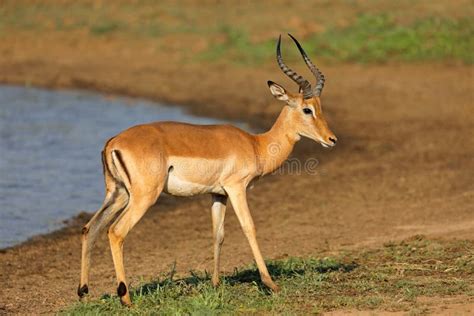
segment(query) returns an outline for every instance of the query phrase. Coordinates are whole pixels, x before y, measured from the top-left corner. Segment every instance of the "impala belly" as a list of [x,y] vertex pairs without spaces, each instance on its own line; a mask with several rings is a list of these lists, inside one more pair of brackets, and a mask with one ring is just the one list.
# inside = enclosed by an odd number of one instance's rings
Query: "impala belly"
[[169,167],[169,171],[164,188],[164,191],[169,194],[179,196],[191,196],[201,194],[209,193],[226,194],[221,184],[221,180],[223,175],[223,161],[210,159],[194,158],[170,157],[168,163]]

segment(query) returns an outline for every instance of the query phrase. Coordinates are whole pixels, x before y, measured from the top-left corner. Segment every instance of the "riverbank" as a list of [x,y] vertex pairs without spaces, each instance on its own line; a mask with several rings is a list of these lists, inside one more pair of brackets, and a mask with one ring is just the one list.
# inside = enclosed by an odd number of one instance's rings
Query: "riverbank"
[[[472,239],[473,226],[471,207],[473,196],[472,171],[473,140],[459,135],[471,135],[473,131],[470,84],[472,68],[437,65],[402,65],[398,66],[371,66],[363,69],[359,66],[328,67],[329,82],[323,100],[331,123],[341,141],[334,150],[327,151],[308,141],[298,144],[295,155],[298,159],[317,157],[321,165],[317,175],[280,175],[263,179],[250,193],[250,204],[254,215],[263,252],[268,259],[288,255],[313,255],[323,250],[372,246],[418,234],[445,238]],[[0,256],[3,290],[0,295],[4,310],[10,312],[51,312],[64,307],[75,301],[75,292],[79,270],[80,247],[79,224],[63,233],[46,236],[2,252]],[[209,269],[212,262],[208,197],[189,200],[161,201],[132,232],[126,242],[126,265],[134,285],[140,277],[151,277],[161,271],[165,271],[175,259],[179,273],[192,269]],[[255,70],[255,76],[243,76],[239,70],[225,69],[225,82],[218,76],[208,76],[205,80],[217,86],[219,81],[237,87],[241,81],[253,83],[255,105],[251,106],[237,90],[229,89],[224,97],[218,92],[214,97],[215,103],[203,103],[196,112],[222,115],[220,104],[232,104],[228,109],[229,116],[237,117],[247,115],[265,127],[282,106],[273,101],[264,86],[259,90],[256,78],[283,78],[274,70],[265,75],[263,70]],[[227,233],[223,264],[225,271],[250,263],[252,259],[234,216],[230,211],[226,227]],[[91,278],[91,289],[93,297],[105,292],[114,292],[113,267],[104,237],[94,252],[94,265]],[[161,82],[164,77],[143,75],[142,79],[129,81],[130,90],[143,91],[142,82]],[[108,77],[98,66],[94,83]],[[108,81],[102,85],[113,91],[119,91],[122,81],[115,86]],[[195,91],[182,90],[180,98],[195,96]],[[50,86],[46,70],[43,82],[37,80],[34,84]],[[3,81],[11,75],[13,82],[17,73],[2,71]],[[200,85],[211,85],[196,79],[197,91],[205,91]],[[81,65],[70,70],[71,74],[80,72]],[[191,79],[183,75],[185,83],[191,84]],[[30,67],[32,73],[41,71]]]
[[[474,222],[472,218],[474,151],[473,77],[474,67],[455,60],[408,63],[356,64],[343,62],[319,61],[317,52],[311,52],[327,79],[322,99],[324,111],[340,142],[331,151],[307,140],[297,143],[293,157],[303,161],[316,157],[319,162],[316,174],[283,174],[262,179],[249,193],[249,202],[257,228],[259,242],[265,257],[271,259],[326,255],[346,249],[352,250],[378,248],[388,241],[397,241],[419,234],[448,241],[474,238]],[[63,30],[36,31],[22,28],[3,35],[0,44],[0,82],[54,88],[79,88],[146,98],[186,106],[192,113],[221,118],[241,120],[264,129],[271,126],[282,106],[270,96],[266,80],[273,80],[296,92],[296,87],[279,70],[273,60],[263,59],[258,65],[245,65],[220,59],[198,61],[186,58],[189,40],[169,35],[157,43],[153,39],[121,35],[120,31],[95,34],[80,29],[70,33]],[[80,263],[80,229],[87,216],[67,228],[0,252],[0,313],[53,313],[75,303]],[[209,196],[190,199],[161,198],[130,234],[125,243],[125,265],[133,287],[164,272],[176,261],[177,274],[185,275],[189,270],[210,270],[212,266],[212,250]],[[222,266],[227,273],[252,262],[252,256],[234,215],[230,210],[226,223],[226,239],[223,249]],[[93,300],[104,293],[115,293],[115,277],[107,241],[104,235],[94,251],[90,289]],[[441,12],[453,16],[466,10],[462,4]],[[290,65],[308,76],[300,59],[293,58]],[[435,296],[449,303],[450,294],[438,292]],[[199,50],[199,34],[193,34],[197,46],[188,49],[192,52]],[[458,257],[472,258],[472,254],[460,249]],[[279,19],[276,27],[286,25],[286,20]],[[284,40],[285,51],[292,49],[288,41]],[[260,10],[265,18],[273,12]],[[308,24],[304,24],[293,28],[303,30]],[[259,21],[271,23],[260,16]],[[314,14],[306,9],[305,16]]]

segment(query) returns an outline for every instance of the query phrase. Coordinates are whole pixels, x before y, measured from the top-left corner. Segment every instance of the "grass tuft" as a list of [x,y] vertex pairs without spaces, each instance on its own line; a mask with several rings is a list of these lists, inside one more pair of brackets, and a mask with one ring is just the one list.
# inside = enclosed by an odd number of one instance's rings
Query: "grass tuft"
[[120,23],[116,21],[112,21],[104,20],[106,21],[101,21],[91,25],[90,29],[90,33],[94,35],[103,35],[105,34],[114,32],[119,30],[120,28]]

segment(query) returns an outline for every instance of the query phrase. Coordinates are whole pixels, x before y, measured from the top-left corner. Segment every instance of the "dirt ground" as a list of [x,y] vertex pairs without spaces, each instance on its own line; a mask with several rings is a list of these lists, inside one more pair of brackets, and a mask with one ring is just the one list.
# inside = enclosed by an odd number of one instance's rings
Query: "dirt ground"
[[[322,100],[331,127],[339,139],[338,145],[329,151],[310,141],[299,142],[293,156],[303,161],[315,157],[320,161],[316,174],[282,174],[263,179],[249,192],[249,202],[256,223],[259,243],[266,258],[313,255],[349,248],[378,246],[389,240],[397,240],[416,234],[445,238],[474,239],[474,150],[473,67],[453,64],[390,64],[386,65],[326,65],[320,66],[328,78]],[[194,113],[242,120],[262,129],[269,128],[282,106],[272,98],[266,86],[267,79],[281,82],[291,89],[296,89],[272,63],[252,68],[214,64],[176,64],[169,54],[150,53],[139,43],[115,41],[72,41],[68,38],[36,38],[29,33],[5,38],[0,47],[0,82],[59,88],[85,88],[115,94],[138,96],[187,106]],[[47,236],[41,236],[23,244],[0,252],[0,313],[51,313],[74,303],[79,279],[81,218],[67,229]],[[192,269],[212,269],[210,198],[205,196],[191,199],[163,198],[132,231],[125,242],[125,265],[132,285],[166,271],[176,260],[178,272],[184,273]],[[225,272],[253,261],[250,250],[233,213],[228,211],[222,263]],[[115,292],[115,274],[105,234],[94,251],[90,288],[93,297]]]

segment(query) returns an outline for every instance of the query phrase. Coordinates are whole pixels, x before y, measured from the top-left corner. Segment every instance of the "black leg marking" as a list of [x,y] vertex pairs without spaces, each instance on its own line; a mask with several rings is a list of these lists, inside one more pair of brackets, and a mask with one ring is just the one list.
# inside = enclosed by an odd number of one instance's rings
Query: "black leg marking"
[[125,284],[123,283],[125,282],[120,282],[120,283],[117,289],[117,293],[119,297],[121,297],[125,296],[127,292],[127,288]]
[[81,298],[85,295],[88,294],[88,288],[87,284],[86,284],[81,287],[79,284],[78,288],[77,293],[80,298]]
[[128,179],[128,182],[131,183],[131,180],[129,172],[124,163],[122,155],[120,151],[119,150],[115,150],[112,152],[115,152],[116,156],[119,161],[119,162],[123,169]]

